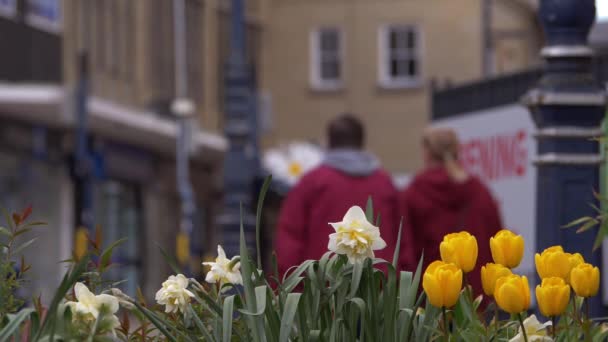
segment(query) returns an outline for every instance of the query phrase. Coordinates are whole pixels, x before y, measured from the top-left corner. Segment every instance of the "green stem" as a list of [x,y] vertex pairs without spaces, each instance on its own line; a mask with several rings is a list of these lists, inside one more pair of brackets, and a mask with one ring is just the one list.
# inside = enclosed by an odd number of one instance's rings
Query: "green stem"
[[557,316],[553,316],[551,317],[552,325],[552,334],[554,341],[556,338],[556,330]]
[[449,342],[449,336],[448,321],[446,309],[445,307],[442,307],[442,311],[444,331],[444,337],[446,342]]
[[585,341],[591,341],[591,335],[590,328],[591,326],[590,315],[589,298],[583,298],[583,300],[585,308],[585,320],[583,324],[584,324],[585,336]]
[[528,339],[526,331],[521,315],[521,313],[518,313],[517,316],[520,324],[521,330],[522,328],[522,333],[524,337],[524,341],[527,342],[528,342]]
[[497,333],[499,329],[499,317],[498,306],[495,300],[494,303],[494,320],[496,332]]

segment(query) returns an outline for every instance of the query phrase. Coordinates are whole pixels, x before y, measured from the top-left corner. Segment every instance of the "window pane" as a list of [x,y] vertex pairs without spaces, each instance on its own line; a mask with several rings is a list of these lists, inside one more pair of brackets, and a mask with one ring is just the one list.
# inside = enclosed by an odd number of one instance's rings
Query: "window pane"
[[410,59],[408,62],[408,72],[409,76],[415,77],[418,73],[418,64],[416,60],[414,59]]
[[322,80],[335,80],[340,78],[340,66],[338,61],[329,61],[327,62],[322,62],[321,65],[320,75]]
[[403,68],[402,61],[397,59],[391,59],[390,64],[390,74],[392,78],[401,76],[403,72]]
[[338,39],[338,34],[336,30],[324,30],[320,31],[320,47],[321,51],[337,51],[338,49],[339,44]]
[[414,49],[416,46],[416,34],[415,30],[411,29],[410,28],[407,32],[407,47],[411,49]]

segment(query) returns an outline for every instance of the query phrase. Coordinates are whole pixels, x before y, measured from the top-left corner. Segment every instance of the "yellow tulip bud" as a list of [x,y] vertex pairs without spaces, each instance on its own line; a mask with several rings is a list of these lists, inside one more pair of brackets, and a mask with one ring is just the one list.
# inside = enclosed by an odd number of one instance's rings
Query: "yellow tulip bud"
[[476,238],[467,232],[463,231],[458,233],[453,233],[445,235],[440,245],[440,254],[443,261],[447,263],[453,263],[465,273],[472,271],[474,268],[477,260],[478,252],[478,247]]
[[489,296],[493,296],[496,283],[496,280],[501,277],[511,275],[511,271],[503,265],[491,263],[487,263],[486,265],[481,267],[481,274],[482,286],[485,294]]
[[587,263],[582,263],[573,268],[571,274],[571,285],[576,294],[581,297],[590,297],[594,296],[598,293],[599,289],[600,281],[600,272],[598,268],[591,265]]
[[530,291],[528,281],[525,276],[511,275],[499,278],[496,282],[496,286],[494,292],[494,297],[499,307],[506,312],[512,314],[517,314],[528,309],[530,304]]
[[462,270],[457,267],[453,264],[440,261],[435,261],[428,266],[423,276],[423,280],[422,285],[428,299],[433,306],[440,307],[444,307],[448,308],[454,306],[458,300],[462,286]]
[[490,238],[490,246],[492,257],[495,263],[502,265],[509,268],[516,268],[520,263],[524,254],[524,240],[521,235],[517,235],[508,230],[500,230],[494,237]]
[[585,261],[583,257],[580,253],[573,253],[575,254],[566,253],[569,255],[569,259],[570,271],[567,279],[565,279],[568,284],[570,284],[571,275],[571,271],[577,266],[581,264],[585,263]]
[[535,262],[537,271],[541,279],[552,277],[559,277],[567,281],[571,268],[570,259],[572,255],[564,252],[561,246],[554,246],[544,250],[541,254],[535,253]]
[[570,297],[570,288],[562,278],[556,277],[543,278],[541,285],[536,287],[536,296],[540,311],[544,316],[551,317],[561,315],[565,310],[568,304]]

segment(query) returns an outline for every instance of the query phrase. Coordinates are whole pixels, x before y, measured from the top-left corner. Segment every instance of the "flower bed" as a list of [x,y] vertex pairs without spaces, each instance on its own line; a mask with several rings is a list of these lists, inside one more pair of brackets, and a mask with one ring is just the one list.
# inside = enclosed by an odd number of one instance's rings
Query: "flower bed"
[[[147,340],[192,341],[427,341],[532,341],[575,340],[602,341],[608,339],[608,328],[603,322],[591,320],[584,308],[589,298],[599,293],[599,268],[585,263],[580,254],[569,254],[557,245],[534,256],[542,283],[534,290],[545,323],[533,315],[528,316],[531,294],[527,278],[513,273],[523,256],[524,239],[505,229],[488,241],[478,241],[465,231],[446,235],[440,245],[441,260],[433,261],[423,273],[421,259],[415,272],[397,271],[395,267],[399,249],[399,241],[387,241],[397,245],[393,262],[374,258],[374,251],[387,246],[374,223],[372,203],[364,210],[358,207],[351,208],[340,222],[330,223],[336,231],[328,237],[328,252],[318,260],[307,260],[281,277],[277,274],[264,274],[260,265],[251,259],[241,232],[240,256],[227,257],[220,245],[216,261],[204,264],[210,268],[204,283],[184,276],[171,259],[167,258],[175,273],[159,286],[154,303],[146,303],[142,296],[131,298],[102,281],[102,274],[107,270],[114,245],[104,250],[93,241],[93,248],[82,258],[73,261],[48,309],[36,301],[34,307],[21,308],[13,294],[20,285],[20,275],[28,269],[23,260],[19,266],[14,260],[22,248],[15,245],[16,237],[25,233],[32,227],[26,222],[29,212],[13,215],[8,228],[0,228],[0,234],[6,237],[0,266],[5,280],[0,289],[0,340],[62,341]],[[474,297],[466,279],[477,263],[478,243],[489,243],[494,261],[481,267],[483,291],[492,302],[482,306],[483,296]],[[502,320],[499,310],[510,316]]]

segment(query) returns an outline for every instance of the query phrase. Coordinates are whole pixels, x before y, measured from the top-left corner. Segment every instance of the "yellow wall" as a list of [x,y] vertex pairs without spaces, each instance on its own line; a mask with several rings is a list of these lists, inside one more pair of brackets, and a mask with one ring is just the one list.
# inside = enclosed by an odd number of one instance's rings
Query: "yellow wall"
[[[386,167],[393,172],[413,172],[422,165],[418,149],[420,133],[430,118],[430,80],[435,78],[441,85],[448,80],[455,83],[477,79],[482,76],[482,49],[481,4],[479,0],[271,0],[262,40],[261,88],[272,96],[273,129],[265,138],[265,146],[301,139],[323,141],[325,125],[334,116],[345,111],[351,111],[361,116],[368,128],[368,148],[379,156]],[[415,24],[421,29],[423,38],[422,73],[423,80],[419,87],[406,89],[384,89],[378,85],[378,32],[380,25],[393,24]],[[310,53],[309,38],[311,30],[323,25],[339,26],[344,32],[345,55],[343,60],[344,87],[336,91],[319,91],[311,88],[309,80]],[[514,18],[497,18],[498,22],[520,25],[520,14],[516,13]],[[526,59],[514,63],[527,64],[531,61]]]

